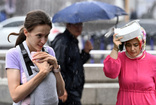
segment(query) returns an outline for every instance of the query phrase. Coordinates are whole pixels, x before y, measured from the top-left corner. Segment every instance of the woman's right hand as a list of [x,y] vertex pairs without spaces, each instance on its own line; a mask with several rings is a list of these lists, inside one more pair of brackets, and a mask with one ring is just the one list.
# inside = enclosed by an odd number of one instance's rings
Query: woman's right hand
[[57,59],[53,56],[45,52],[39,52],[35,53],[32,57],[33,57],[32,60],[40,60],[37,62],[41,63],[46,61],[47,62],[51,65],[53,65],[53,66],[56,70],[58,68]]
[[113,36],[113,40],[114,46],[110,54],[110,57],[114,58],[112,59],[117,59],[118,58],[118,54],[119,48],[118,49],[119,45],[121,45],[122,44],[120,40],[121,39],[123,38],[121,37],[116,37],[117,34],[115,33]]
[[117,33],[116,32],[113,36],[113,39],[114,47],[117,47],[118,49],[119,45],[121,45],[122,44],[120,40],[121,39],[124,37],[116,37]]
[[39,72],[45,73],[48,74],[51,70],[52,72],[53,65],[50,65],[47,61],[41,62],[36,61],[38,60],[32,60],[33,63],[39,68]]

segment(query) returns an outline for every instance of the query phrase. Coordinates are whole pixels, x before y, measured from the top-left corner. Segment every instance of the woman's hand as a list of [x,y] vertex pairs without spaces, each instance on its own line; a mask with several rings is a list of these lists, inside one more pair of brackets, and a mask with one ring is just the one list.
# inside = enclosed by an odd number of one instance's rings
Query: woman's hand
[[33,55],[33,59],[31,60],[36,60],[40,63],[47,61],[51,66],[52,64],[55,69],[59,68],[58,67],[58,66],[56,58],[45,52],[37,52]]
[[121,39],[123,38],[121,37],[116,37],[117,34],[114,34],[113,37],[113,42],[116,47],[117,47],[122,44],[120,40]]
[[122,40],[122,37],[118,37],[117,39],[116,35],[118,34],[114,34],[113,37],[114,48],[113,49],[110,54],[110,57],[114,58],[112,59],[117,59],[118,57],[118,53],[119,49],[118,48],[120,44],[122,44],[120,40],[121,38]]
[[118,50],[119,45],[121,45],[122,44],[120,40],[121,39],[124,37],[118,37],[117,39],[116,35],[118,34],[114,34],[113,37],[114,48],[112,49]]
[[51,70],[52,72],[53,65],[50,65],[47,61],[41,62],[40,63],[36,60],[32,60],[33,63],[39,68],[40,72],[42,72],[46,74],[48,74]]
[[64,95],[58,98],[61,100],[62,100],[63,103],[66,102],[68,95],[66,90],[65,89]]

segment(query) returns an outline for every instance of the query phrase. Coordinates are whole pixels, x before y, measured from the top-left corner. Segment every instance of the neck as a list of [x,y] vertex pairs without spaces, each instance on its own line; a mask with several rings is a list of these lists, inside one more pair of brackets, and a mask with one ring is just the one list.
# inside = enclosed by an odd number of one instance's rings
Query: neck
[[126,56],[131,59],[134,59],[139,57],[142,56],[143,52],[142,52],[136,56],[134,57],[130,56],[130,55],[126,50]]

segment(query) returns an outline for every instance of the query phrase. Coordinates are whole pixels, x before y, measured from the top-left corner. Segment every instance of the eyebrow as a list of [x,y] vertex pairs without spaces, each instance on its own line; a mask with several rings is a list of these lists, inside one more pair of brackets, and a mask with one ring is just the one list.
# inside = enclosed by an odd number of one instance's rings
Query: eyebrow
[[140,44],[138,43],[133,43],[136,44]]
[[132,43],[127,43],[124,45],[139,45],[139,43],[135,43],[131,44]]
[[[132,43],[134,44],[139,44],[137,41],[136,43]],[[127,42],[125,43],[128,44],[132,44],[128,42]]]

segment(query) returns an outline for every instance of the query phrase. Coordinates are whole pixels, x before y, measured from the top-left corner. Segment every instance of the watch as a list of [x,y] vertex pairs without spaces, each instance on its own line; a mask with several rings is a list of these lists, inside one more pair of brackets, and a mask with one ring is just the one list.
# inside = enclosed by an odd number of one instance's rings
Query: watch
[[56,73],[60,72],[60,69],[61,71],[60,64],[57,69],[53,69],[53,72]]

